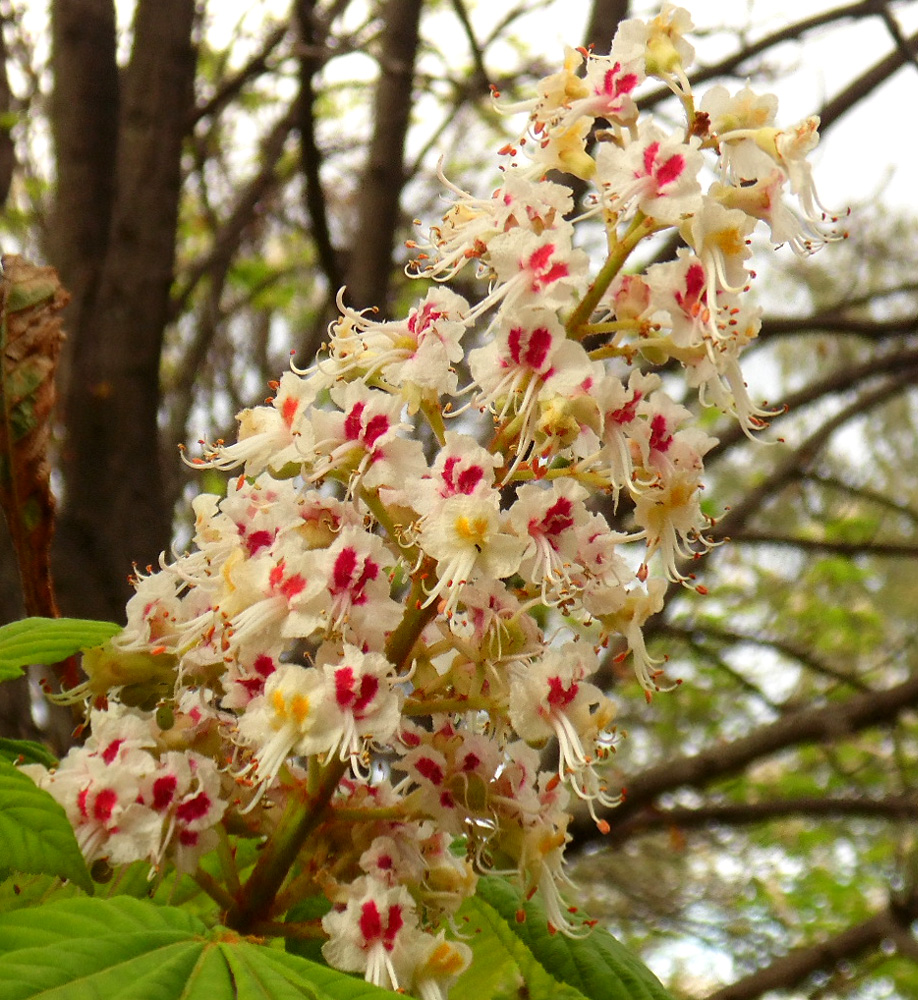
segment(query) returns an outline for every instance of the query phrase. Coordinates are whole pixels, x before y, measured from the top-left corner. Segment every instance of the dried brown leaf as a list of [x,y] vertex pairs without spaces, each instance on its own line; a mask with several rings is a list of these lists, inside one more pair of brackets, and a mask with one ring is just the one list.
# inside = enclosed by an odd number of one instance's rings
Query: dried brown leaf
[[53,268],[36,266],[16,255],[7,255],[2,258],[3,273],[0,279],[0,500],[17,556],[26,610],[29,615],[57,617],[51,574],[50,553],[55,504],[51,489],[48,450],[55,399],[54,376],[63,337],[59,315],[69,299]]

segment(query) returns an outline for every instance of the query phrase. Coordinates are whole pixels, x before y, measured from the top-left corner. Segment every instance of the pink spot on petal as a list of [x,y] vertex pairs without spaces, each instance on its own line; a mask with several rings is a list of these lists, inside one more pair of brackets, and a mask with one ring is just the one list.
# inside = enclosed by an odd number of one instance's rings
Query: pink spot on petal
[[108,788],[104,788],[97,794],[93,803],[93,815],[95,819],[102,823],[106,823],[110,820],[118,799],[117,794],[113,789]]
[[359,921],[360,931],[367,946],[378,941],[382,935],[382,923],[379,911],[374,901],[370,900],[362,905]]
[[361,679],[360,690],[354,702],[352,710],[355,716],[359,717],[360,715],[374,699],[379,689],[379,680],[375,676],[369,675],[364,675]]
[[373,447],[377,440],[389,431],[390,425],[388,417],[382,414],[378,414],[371,418],[367,424],[363,437],[365,446],[369,449]]
[[433,760],[429,758],[420,758],[415,765],[417,770],[420,775],[435,785],[440,785],[443,781],[444,777],[443,772],[439,765]]
[[457,484],[459,492],[465,495],[471,495],[477,486],[482,480],[484,475],[484,470],[479,466],[471,466],[461,472],[458,478]]
[[169,774],[156,779],[153,785],[153,801],[151,804],[152,808],[157,811],[162,811],[170,805],[173,799],[177,785],[177,779],[175,775]]
[[259,654],[255,659],[253,666],[254,671],[262,678],[266,678],[275,672],[276,666],[272,657],[266,654]]
[[299,401],[293,397],[287,397],[282,401],[281,408],[281,415],[284,422],[288,427],[291,427],[294,419],[299,408]]
[[540,527],[545,534],[556,535],[571,528],[574,522],[572,514],[573,506],[570,500],[561,496],[554,504],[549,507],[541,521]]
[[245,539],[245,545],[248,551],[249,555],[255,555],[260,549],[270,547],[274,540],[274,533],[266,530],[260,530],[251,533]]
[[671,157],[663,163],[657,171],[656,176],[658,187],[662,187],[676,181],[683,173],[685,166],[685,162],[684,157],[678,154]]
[[357,402],[347,415],[344,422],[344,431],[346,439],[354,441],[358,439],[361,433],[363,425],[362,418],[365,405],[363,402]]
[[384,944],[387,950],[391,951],[394,946],[396,936],[403,926],[404,922],[402,914],[402,909],[399,904],[395,904],[389,907],[387,924],[384,936]]
[[208,813],[212,806],[212,801],[206,792],[202,791],[193,797],[181,803],[176,810],[176,815],[179,821],[187,824],[194,820],[202,818]]
[[285,580],[280,589],[284,597],[289,601],[303,591],[306,585],[305,579],[300,574],[294,574]]
[[350,547],[345,547],[338,555],[335,562],[332,575],[333,581],[333,592],[337,593],[348,588],[350,584],[357,560],[356,550]]
[[578,685],[572,682],[569,687],[565,688],[563,683],[559,677],[552,677],[548,679],[549,691],[548,702],[553,708],[562,709],[566,708],[574,699],[578,691]]
[[535,271],[541,271],[548,267],[548,265],[555,251],[555,245],[548,243],[533,251],[527,262],[528,269]]
[[664,454],[669,448],[673,440],[673,436],[668,431],[665,417],[661,414],[655,414],[651,421],[651,428],[650,449]]

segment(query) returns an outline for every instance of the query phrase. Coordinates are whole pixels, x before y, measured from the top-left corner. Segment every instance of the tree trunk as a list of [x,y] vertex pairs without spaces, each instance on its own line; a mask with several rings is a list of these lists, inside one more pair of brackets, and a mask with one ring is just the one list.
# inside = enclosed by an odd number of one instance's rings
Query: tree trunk
[[[110,77],[115,58],[109,33],[111,0],[59,0],[55,5],[55,141],[58,162],[72,164],[61,180],[55,226],[62,234],[57,255],[65,282],[77,285],[78,307],[71,315],[72,365],[66,401],[67,436],[62,455],[64,494],[57,535],[56,579],[63,613],[122,621],[132,562],[153,563],[169,542],[171,513],[166,505],[158,446],[159,365],[172,281],[180,186],[180,156],[193,105],[195,54],[191,41],[195,0],[140,0],[135,15],[133,53],[123,76],[120,96]],[[87,131],[104,139],[109,135],[112,99],[118,100],[115,150],[95,147],[69,118],[86,123]],[[84,16],[91,12],[99,18],[95,29],[86,26]],[[109,80],[105,85],[91,79],[95,73]]]
[[415,62],[418,46],[422,0],[389,0],[385,8],[379,81],[377,85],[374,112],[374,131],[358,197],[358,224],[352,246],[347,277],[348,303],[359,308],[377,306],[384,315],[392,270],[392,253],[399,220],[399,203],[404,180],[404,146],[411,112]]

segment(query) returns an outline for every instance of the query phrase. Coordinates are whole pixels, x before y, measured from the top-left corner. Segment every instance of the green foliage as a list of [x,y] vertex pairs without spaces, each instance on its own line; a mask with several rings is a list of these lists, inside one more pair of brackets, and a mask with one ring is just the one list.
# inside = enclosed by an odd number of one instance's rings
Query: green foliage
[[[316,895],[300,901],[288,912],[286,919],[288,923],[312,921],[321,919],[331,908],[330,902],[323,895]],[[322,940],[308,938],[298,938],[288,937],[286,941],[286,951],[317,962],[323,962],[321,951]]]
[[55,664],[78,652],[101,644],[119,632],[121,627],[112,623],[66,618],[49,619],[33,617],[14,622],[0,627],[0,681],[14,678],[20,675],[25,667],[32,664],[47,665]]
[[0,856],[8,867],[25,872],[50,874],[70,879],[90,894],[93,890],[90,877],[69,821],[63,809],[48,792],[38,788],[30,778],[5,762],[0,761]]
[[671,1000],[670,996],[655,977],[621,944],[602,928],[582,926],[577,931],[585,936],[572,938],[551,930],[543,905],[535,900],[528,901],[506,880],[488,876],[480,881],[477,896],[463,907],[460,914],[472,936],[470,942],[474,955],[472,966],[451,992],[452,1000],[474,1000],[485,996],[502,1000],[520,997],[523,984],[530,1000]]
[[89,996],[100,1000],[240,1000],[372,1000],[396,995],[350,977],[272,948],[266,948],[221,927],[211,927],[181,908],[157,906],[150,901],[122,897],[106,900],[75,899],[53,902],[41,908],[0,915],[0,1000],[26,1000],[32,998],[71,1000]]
[[0,761],[7,761],[14,764],[25,763],[36,763],[48,768],[56,766],[57,758],[43,745],[33,741],[25,740],[11,739],[0,737]]
[[[162,1000],[243,1000],[270,997],[274,1000],[369,1000],[395,995],[303,957],[303,941],[291,942],[286,953],[243,937],[186,909],[124,894],[105,899],[61,898],[61,889],[46,877],[8,882],[0,887],[0,1000],[24,1000],[35,997],[69,1000],[88,995],[104,1000],[142,996]],[[452,1000],[515,1000],[524,993],[532,1000],[671,1000],[658,981],[621,945],[599,927],[577,940],[549,932],[545,911],[538,903],[525,901],[517,890],[499,878],[482,879],[479,895],[462,909],[459,918],[476,957],[451,993]],[[314,919],[324,907],[307,900],[289,915],[297,920]]]

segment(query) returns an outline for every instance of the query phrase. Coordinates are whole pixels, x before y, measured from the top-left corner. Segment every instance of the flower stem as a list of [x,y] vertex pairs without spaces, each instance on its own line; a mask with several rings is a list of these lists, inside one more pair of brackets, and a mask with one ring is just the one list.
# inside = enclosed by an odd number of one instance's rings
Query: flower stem
[[241,889],[232,845],[230,843],[225,825],[221,823],[217,825],[218,845],[217,849],[224,880],[231,894],[237,894]]
[[580,340],[590,332],[588,328],[589,321],[602,296],[621,269],[634,248],[644,237],[655,231],[658,227],[656,220],[639,212],[624,236],[612,249],[607,260],[599,272],[585,295],[566,323],[567,334],[573,339]]
[[323,817],[333,794],[348,765],[333,757],[324,767],[319,782],[312,793],[302,785],[291,787],[286,805],[276,828],[269,838],[263,852],[250,877],[233,900],[226,917],[226,925],[243,933],[251,933],[253,927],[270,915],[276,897],[306,839]]
[[402,710],[404,716],[424,716],[437,713],[479,711],[489,711],[494,712],[498,707],[492,698],[471,696],[451,698],[420,700],[410,698],[405,703]]
[[437,612],[436,602],[424,603],[427,596],[423,586],[424,580],[433,577],[435,565],[432,559],[425,558],[420,571],[416,573],[411,591],[406,599],[406,610],[400,623],[387,639],[385,653],[390,662],[394,664],[400,672],[408,668],[413,647],[427,624],[433,619]]
[[233,897],[212,875],[199,867],[191,876],[204,892],[222,906],[228,910],[236,903]]
[[253,925],[252,934],[263,937],[287,937],[299,940],[325,940],[328,936],[322,927],[320,921],[300,922],[282,922],[266,920]]

